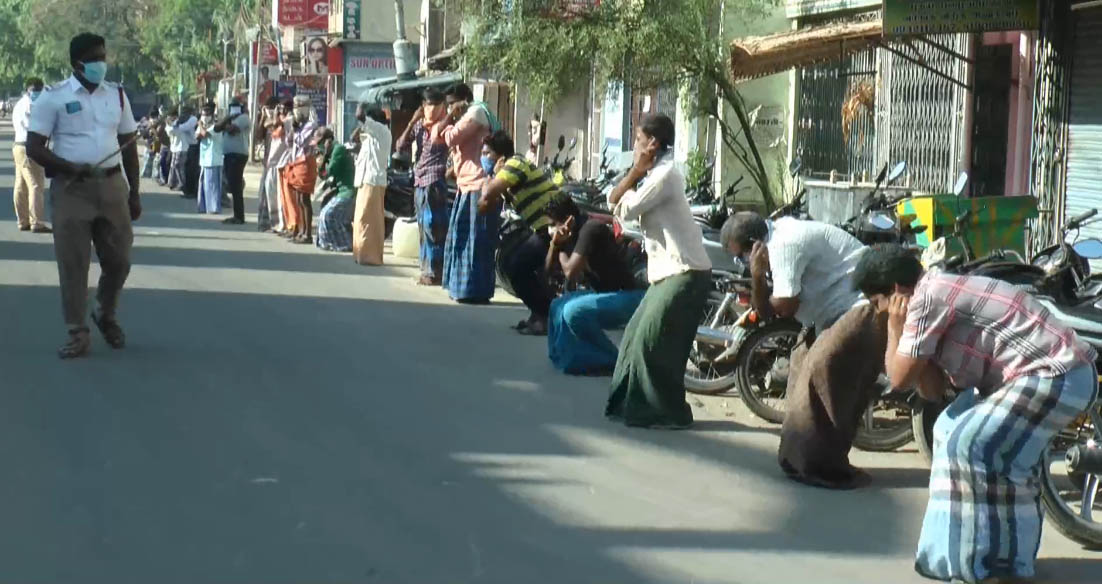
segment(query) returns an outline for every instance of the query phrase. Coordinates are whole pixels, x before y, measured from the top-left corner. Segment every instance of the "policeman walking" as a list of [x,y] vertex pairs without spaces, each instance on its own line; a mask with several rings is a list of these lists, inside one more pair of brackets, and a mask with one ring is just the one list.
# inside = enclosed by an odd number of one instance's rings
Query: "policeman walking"
[[110,346],[119,350],[125,346],[125,336],[115,317],[119,296],[130,270],[130,252],[133,240],[131,221],[140,217],[139,177],[140,169],[135,137],[137,128],[128,99],[120,86],[104,81],[107,69],[105,38],[84,32],[70,40],[70,56],[73,75],[67,80],[49,89],[33,105],[27,141],[27,155],[43,166],[52,178],[50,192],[53,209],[55,254],[58,265],[64,319],[68,328],[68,341],[58,351],[62,359],[81,357],[90,350],[89,330],[86,324],[87,285],[91,248],[94,244],[102,271],[97,290],[98,308],[92,312],[92,319]]

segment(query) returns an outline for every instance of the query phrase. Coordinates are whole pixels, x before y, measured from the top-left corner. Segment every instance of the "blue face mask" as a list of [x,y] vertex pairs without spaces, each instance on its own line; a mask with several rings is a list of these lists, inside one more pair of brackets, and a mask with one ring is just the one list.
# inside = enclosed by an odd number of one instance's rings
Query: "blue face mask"
[[83,77],[89,82],[97,85],[103,82],[105,78],[107,70],[107,65],[105,61],[91,61],[83,63]]
[[483,169],[487,175],[493,175],[494,169],[496,165],[496,161],[491,158],[487,156],[481,156],[481,165]]
[[40,91],[31,91],[29,94],[31,100],[34,101],[38,99],[42,92]]

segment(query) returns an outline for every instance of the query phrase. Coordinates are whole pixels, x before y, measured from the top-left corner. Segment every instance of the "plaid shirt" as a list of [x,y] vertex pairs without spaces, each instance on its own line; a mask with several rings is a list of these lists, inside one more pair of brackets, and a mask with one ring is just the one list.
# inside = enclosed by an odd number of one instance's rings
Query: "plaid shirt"
[[1079,365],[1093,363],[1096,356],[1094,349],[1080,339],[1072,329],[1056,321],[1047,308],[1018,286],[985,277],[927,273],[919,282],[910,303],[897,353],[915,358],[930,359],[946,371],[955,387],[976,388],[985,396],[1016,379],[1027,376],[1049,378],[1062,375]]
[[424,127],[423,120],[417,120],[414,124],[412,131],[401,141],[396,146],[399,151],[405,151],[415,140],[418,147],[418,157],[414,169],[414,187],[427,187],[445,178],[447,168],[449,149],[443,141],[432,143],[429,138],[430,131]]

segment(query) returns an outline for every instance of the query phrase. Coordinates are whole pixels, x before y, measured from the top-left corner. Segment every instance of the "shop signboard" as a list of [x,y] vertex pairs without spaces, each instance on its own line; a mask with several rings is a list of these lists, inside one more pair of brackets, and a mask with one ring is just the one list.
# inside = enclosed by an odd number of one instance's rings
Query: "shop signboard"
[[396,66],[392,46],[388,43],[348,43],[344,45],[344,134],[347,139],[355,125],[355,109],[366,90],[361,85],[365,82],[385,77],[392,77],[396,75]]
[[1038,0],[883,0],[883,28],[885,36],[898,36],[1019,30],[1033,30],[1040,27]]
[[361,34],[361,12],[362,8],[361,4],[362,0],[343,0],[344,4],[343,19],[343,38],[351,40],[356,40],[360,38]]
[[279,26],[297,28],[324,30],[328,29],[329,0],[277,0],[276,9],[276,21]]

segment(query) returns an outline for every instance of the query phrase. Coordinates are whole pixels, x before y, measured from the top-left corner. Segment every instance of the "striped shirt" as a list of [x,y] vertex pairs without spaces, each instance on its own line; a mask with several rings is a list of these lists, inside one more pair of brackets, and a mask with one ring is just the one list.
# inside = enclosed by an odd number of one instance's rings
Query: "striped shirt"
[[518,155],[508,159],[495,177],[508,185],[508,189],[513,198],[513,207],[522,217],[531,229],[537,231],[551,224],[545,212],[546,206],[559,190],[545,171],[526,160],[523,156]]
[[1093,363],[1096,357],[1094,349],[1080,339],[1072,329],[1055,320],[1049,310],[1021,288],[995,279],[976,276],[962,276],[940,273],[926,273],[918,283],[910,302],[897,353],[917,359],[928,358],[946,371],[955,387],[977,388],[984,396],[1019,378],[1028,376],[1050,378],[1062,375],[1079,365]]

